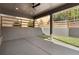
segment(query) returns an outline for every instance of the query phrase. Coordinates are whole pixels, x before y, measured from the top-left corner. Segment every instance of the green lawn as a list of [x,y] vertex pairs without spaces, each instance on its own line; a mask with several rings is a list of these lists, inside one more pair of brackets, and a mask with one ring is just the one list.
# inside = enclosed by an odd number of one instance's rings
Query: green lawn
[[79,38],[70,37],[62,36],[54,36],[55,39],[61,41],[65,43],[70,44],[74,46],[79,47]]
[[[60,36],[53,36],[54,38],[55,39],[63,42],[74,46],[79,47],[79,38],[72,37]],[[44,35],[42,35],[38,37],[45,39],[47,39],[51,36]]]

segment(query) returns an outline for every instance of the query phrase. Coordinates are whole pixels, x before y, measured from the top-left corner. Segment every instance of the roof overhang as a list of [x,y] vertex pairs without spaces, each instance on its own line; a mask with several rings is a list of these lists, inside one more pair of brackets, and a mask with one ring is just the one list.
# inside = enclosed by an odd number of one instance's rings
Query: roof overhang
[[54,9],[52,9],[48,11],[42,13],[34,16],[34,20],[35,19],[48,15],[52,14],[65,9],[75,6],[79,5],[79,3],[67,3]]

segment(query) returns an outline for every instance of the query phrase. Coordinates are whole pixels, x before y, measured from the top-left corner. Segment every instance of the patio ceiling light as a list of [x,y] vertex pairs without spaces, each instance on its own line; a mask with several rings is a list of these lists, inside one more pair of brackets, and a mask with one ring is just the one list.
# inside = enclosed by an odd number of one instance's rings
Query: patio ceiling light
[[17,11],[19,8],[16,8]]

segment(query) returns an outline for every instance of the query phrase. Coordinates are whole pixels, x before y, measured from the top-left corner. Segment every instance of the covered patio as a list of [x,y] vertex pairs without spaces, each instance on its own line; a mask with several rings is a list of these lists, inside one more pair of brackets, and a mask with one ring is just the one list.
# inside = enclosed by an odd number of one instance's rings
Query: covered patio
[[[37,21],[37,19],[41,18],[43,21],[44,19],[40,17],[43,17],[48,15],[48,18],[45,18],[49,20],[48,25],[49,30],[48,33],[50,36],[53,34],[53,21],[52,23],[53,19],[52,14],[57,12],[71,7],[79,5],[76,3],[77,4],[73,3],[74,4],[68,3],[70,4],[66,3],[49,3],[51,4],[47,3],[46,4],[44,3],[23,3],[25,4],[18,3],[14,4],[13,2],[12,4],[6,3],[2,3],[4,4],[0,4],[0,9],[1,7],[0,11],[1,15],[0,13],[0,44],[1,42],[0,51],[0,55],[78,55],[79,53],[79,51],[74,50],[60,45],[54,43],[50,41],[44,40],[44,38],[39,37],[45,33],[43,32],[41,27],[44,27],[40,25],[37,25],[39,24],[35,21]],[[42,24],[42,22],[38,23],[41,24]]]

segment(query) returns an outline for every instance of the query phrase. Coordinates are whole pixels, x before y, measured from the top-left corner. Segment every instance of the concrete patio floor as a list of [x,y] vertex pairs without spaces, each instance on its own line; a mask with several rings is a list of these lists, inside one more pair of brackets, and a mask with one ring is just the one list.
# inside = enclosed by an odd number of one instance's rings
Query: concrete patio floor
[[[34,29],[32,28],[27,30],[27,27],[26,29],[24,28],[20,28],[20,30],[18,30],[18,32],[21,31],[20,34],[22,31],[22,33],[26,32],[25,33],[24,35],[26,36],[19,36],[17,35],[18,38],[10,40],[7,40],[12,38],[10,38],[11,36],[10,37],[11,33],[10,31],[12,31],[12,33],[14,33],[13,30],[14,32],[13,28],[11,29],[9,28],[10,29],[8,32],[8,28],[3,28],[5,29],[3,29],[3,33],[5,40],[4,42],[3,40],[2,48],[1,49],[1,53],[0,54],[3,55],[78,55],[79,53],[79,51],[74,50],[61,46],[48,41],[43,40],[43,39],[37,36],[42,34],[42,33],[40,28],[36,28]],[[29,33],[26,33],[27,32]]]

